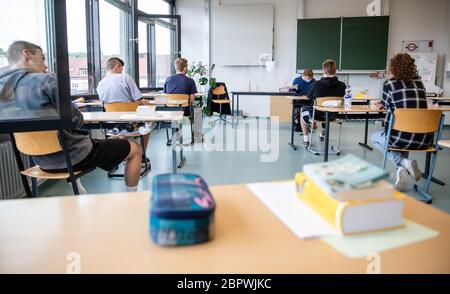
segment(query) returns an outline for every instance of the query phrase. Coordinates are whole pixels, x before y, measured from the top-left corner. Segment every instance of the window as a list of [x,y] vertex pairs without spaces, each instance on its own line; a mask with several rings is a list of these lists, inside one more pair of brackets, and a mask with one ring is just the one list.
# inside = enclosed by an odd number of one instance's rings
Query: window
[[169,15],[165,16],[159,15],[140,14],[139,19],[139,32],[139,78],[141,87],[162,87],[165,81],[170,75],[174,73],[174,69],[173,65],[175,58],[179,56],[179,29],[180,17],[176,15]]
[[81,69],[80,67],[79,74],[81,77],[87,77],[88,73],[88,69],[86,68]]
[[[68,42],[69,64],[69,72],[71,87],[71,94],[84,93],[89,93],[88,78],[89,80],[87,69],[87,53],[86,30],[86,17],[85,0],[72,0],[66,1],[67,21],[67,34]],[[86,68],[86,71],[81,70]]]
[[167,1],[161,0],[139,0],[138,3],[138,10],[139,10],[148,14],[171,14],[171,6]]
[[101,58],[101,67],[103,73],[107,60],[111,57],[118,57],[125,61],[124,73],[134,74],[131,69],[131,63],[135,60],[130,60],[129,56],[130,48],[133,44],[129,41],[130,37],[129,36],[130,20],[131,16],[123,6],[125,3],[119,0],[112,1],[100,0],[100,36]]
[[13,41],[24,40],[38,45],[43,49],[47,62],[52,60],[48,54],[46,29],[45,6],[45,1],[41,0],[17,0],[13,1],[7,0],[0,0],[1,13],[0,22],[0,67],[7,66],[6,54],[5,54],[9,46]]
[[56,73],[58,94],[55,98],[57,102],[55,106],[47,104],[40,107],[35,107],[36,103],[23,103],[23,99],[28,99],[29,94],[24,96],[19,93],[29,93],[35,100],[35,95],[39,96],[40,90],[36,86],[24,83],[20,83],[20,91],[15,92],[21,99],[7,93],[0,100],[0,133],[7,132],[45,130],[71,127],[71,109],[69,97],[68,76],[68,59],[56,60],[56,56],[67,53],[65,45],[56,46],[54,40],[65,39],[67,32],[66,28],[65,1],[39,0],[0,0],[0,6],[2,10],[0,20],[0,63],[3,67],[6,63],[5,52],[12,42],[21,40],[33,43],[41,47],[43,51],[43,56],[36,50],[31,58],[36,62],[32,63],[36,70],[44,72],[46,69],[44,65],[48,65],[49,70]]

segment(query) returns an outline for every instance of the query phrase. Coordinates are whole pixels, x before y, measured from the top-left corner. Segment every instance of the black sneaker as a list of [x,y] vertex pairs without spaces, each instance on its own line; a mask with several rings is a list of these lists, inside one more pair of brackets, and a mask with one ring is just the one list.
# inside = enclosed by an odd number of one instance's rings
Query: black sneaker
[[145,167],[146,163],[149,170],[150,168],[151,170],[151,164],[150,159],[146,157],[145,160],[143,159],[142,158],[141,167]]
[[108,171],[110,174],[113,174],[118,170],[119,166],[117,165],[115,166]]

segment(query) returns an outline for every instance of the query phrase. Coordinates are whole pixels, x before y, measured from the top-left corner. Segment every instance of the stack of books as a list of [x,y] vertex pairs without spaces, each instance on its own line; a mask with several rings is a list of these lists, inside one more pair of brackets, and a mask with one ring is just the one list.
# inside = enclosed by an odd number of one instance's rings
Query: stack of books
[[395,190],[394,186],[385,180],[389,175],[386,171],[353,155],[349,154],[339,159],[330,162],[304,165],[302,173],[297,173],[295,179],[298,198],[303,201],[335,227],[343,234],[350,234],[387,229],[403,226],[403,216],[404,196]]

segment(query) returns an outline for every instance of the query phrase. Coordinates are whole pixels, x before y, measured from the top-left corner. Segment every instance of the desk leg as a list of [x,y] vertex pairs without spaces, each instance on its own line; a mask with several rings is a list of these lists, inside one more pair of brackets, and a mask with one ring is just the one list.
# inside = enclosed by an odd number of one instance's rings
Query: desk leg
[[326,123],[325,137],[324,152],[324,162],[327,162],[328,160],[329,139],[330,118],[330,114],[327,110],[325,113]]
[[[427,152],[426,155],[425,170],[422,176],[423,178],[427,179],[430,171],[431,157],[431,153]],[[444,186],[445,184],[446,183],[434,177],[432,177],[431,180],[437,184]]]
[[294,144],[294,134],[295,116],[295,105],[294,101],[292,101],[292,105],[291,122],[291,140],[288,144],[293,150],[297,150],[297,148]]
[[178,130],[180,133],[180,138],[179,142],[180,146],[180,163],[178,164],[178,168],[182,168],[184,166],[185,160],[183,146],[183,136],[182,129],[182,125],[180,122]]
[[232,116],[232,128],[234,128],[234,120],[235,116],[234,109],[234,98],[235,94],[233,92],[232,94],[232,112],[231,110]]
[[239,94],[237,94],[237,115],[236,120],[237,118],[236,124],[240,123],[239,122],[239,114],[240,116],[239,111],[240,111],[239,108]]
[[373,148],[369,146],[367,141],[368,139],[368,133],[369,117],[369,113],[366,113],[365,124],[365,130],[364,143],[359,142],[358,144],[364,148],[365,148],[372,151],[373,149]]
[[[177,174],[177,159],[176,148],[176,144],[172,144],[172,166],[174,175],[176,172]],[[172,127],[172,141],[176,133],[177,129],[173,126]]]

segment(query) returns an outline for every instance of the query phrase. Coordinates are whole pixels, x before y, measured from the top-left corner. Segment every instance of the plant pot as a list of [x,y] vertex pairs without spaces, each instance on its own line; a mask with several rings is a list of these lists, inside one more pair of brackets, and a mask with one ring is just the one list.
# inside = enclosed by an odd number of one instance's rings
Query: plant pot
[[194,143],[202,143],[204,139],[203,138],[203,130],[202,132],[203,126],[203,116],[202,111],[203,113],[203,108],[201,107],[194,107],[194,116],[193,129],[194,139]]

